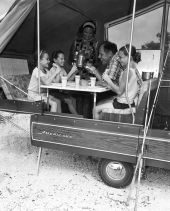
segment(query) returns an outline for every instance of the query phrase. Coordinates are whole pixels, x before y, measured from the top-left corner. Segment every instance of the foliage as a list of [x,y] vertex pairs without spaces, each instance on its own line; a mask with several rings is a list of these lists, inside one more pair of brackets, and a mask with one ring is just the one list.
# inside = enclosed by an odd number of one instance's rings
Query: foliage
[[144,50],[150,50],[148,49],[153,50],[159,50],[160,48],[161,33],[157,33],[156,36],[158,40],[158,42],[154,42],[154,41],[147,42],[143,45],[140,47]]

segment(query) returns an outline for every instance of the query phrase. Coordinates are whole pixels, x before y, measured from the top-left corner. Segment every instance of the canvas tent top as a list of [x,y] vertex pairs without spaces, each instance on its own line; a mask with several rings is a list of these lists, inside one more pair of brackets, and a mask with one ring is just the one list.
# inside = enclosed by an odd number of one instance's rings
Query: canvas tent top
[[[111,21],[115,20],[128,15],[132,13],[133,1],[129,0],[57,0],[40,0],[40,30],[41,48],[48,50],[50,52],[54,50],[59,48],[65,51],[66,55],[67,55],[71,43],[74,38],[78,28],[84,21],[88,19],[94,19],[97,23],[97,40],[102,41],[104,37],[104,24]],[[37,46],[36,42],[37,33],[36,0],[16,0],[6,16],[0,23],[0,51],[3,55],[6,54],[15,56],[20,55],[29,55],[33,54],[36,50]],[[154,4],[163,1],[153,0],[137,0],[136,11],[146,8]]]

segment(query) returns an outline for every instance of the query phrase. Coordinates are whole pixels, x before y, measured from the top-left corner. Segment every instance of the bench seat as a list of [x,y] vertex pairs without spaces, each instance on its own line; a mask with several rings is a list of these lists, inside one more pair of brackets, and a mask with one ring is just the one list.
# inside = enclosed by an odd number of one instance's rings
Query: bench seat
[[[135,117],[135,124],[139,124],[143,125],[144,123],[146,111],[148,94],[149,94],[149,80],[143,82],[139,96],[137,101]],[[117,114],[110,112],[102,112],[101,117],[100,119],[110,121],[126,123],[132,123],[133,121],[132,114]],[[151,79],[151,89],[150,108],[153,102],[153,96],[154,96],[158,81],[157,79]]]

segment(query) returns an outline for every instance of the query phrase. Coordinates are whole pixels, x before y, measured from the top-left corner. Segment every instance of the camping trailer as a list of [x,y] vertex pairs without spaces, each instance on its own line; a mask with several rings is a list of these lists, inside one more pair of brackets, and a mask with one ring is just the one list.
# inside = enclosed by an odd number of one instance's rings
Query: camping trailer
[[[30,125],[31,143],[35,146],[39,147],[38,168],[39,168],[41,153],[42,148],[49,148],[77,153],[100,158],[98,167],[100,176],[105,183],[111,186],[119,188],[129,185],[132,180],[135,167],[142,159],[143,167],[152,166],[170,169],[170,72],[169,67],[170,63],[169,46],[170,14],[169,12],[170,0],[98,0],[47,0],[49,1],[42,0],[38,1],[34,0],[20,0],[15,2],[6,15],[0,23],[0,65],[1,89],[0,110],[10,112],[31,114]],[[84,21],[89,19],[97,22],[97,40],[102,41],[105,39],[117,43],[119,47],[127,43],[135,45],[142,55],[143,59],[141,66],[141,72],[154,72],[154,78],[146,80],[140,103],[138,107],[133,121],[132,115],[115,115],[111,113],[103,113],[100,120],[88,119],[78,115],[73,115],[65,113],[51,113],[46,110],[46,104],[42,101],[27,101],[27,86],[30,79],[30,75],[34,65],[33,56],[36,51],[40,51],[40,47],[51,53],[56,48],[61,49],[65,52],[67,57],[71,43],[75,36],[78,27]]]

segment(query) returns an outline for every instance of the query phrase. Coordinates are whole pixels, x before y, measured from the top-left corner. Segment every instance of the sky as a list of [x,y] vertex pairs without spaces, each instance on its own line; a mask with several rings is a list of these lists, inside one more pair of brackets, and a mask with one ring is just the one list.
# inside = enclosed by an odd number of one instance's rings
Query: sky
[[[159,8],[150,12],[140,16],[135,19],[134,29],[133,44],[137,49],[141,49],[141,45],[151,41],[158,42],[156,35],[159,32],[161,32],[163,8]],[[146,72],[148,71],[150,72],[154,72],[154,77],[157,77],[158,73],[160,57],[160,50],[142,50],[141,53],[141,57],[142,61],[138,64],[138,69],[141,73],[142,71]],[[125,44],[129,43],[130,37],[131,20],[120,24],[110,27],[108,33],[108,39],[113,42],[117,44],[119,48],[125,45]]]
[[[141,45],[145,44],[147,42],[153,41],[157,42],[158,40],[156,36],[157,32],[161,32],[161,27],[163,8],[159,8],[155,10],[140,16],[135,19],[134,30],[134,34],[133,45],[138,48],[141,48]],[[118,47],[120,47],[124,45],[129,42],[130,38],[130,35],[131,21],[127,21],[123,23],[116,26],[112,26],[109,30],[109,40],[118,44]]]
[[0,0],[0,16],[1,16],[6,13],[12,4],[15,0]]

